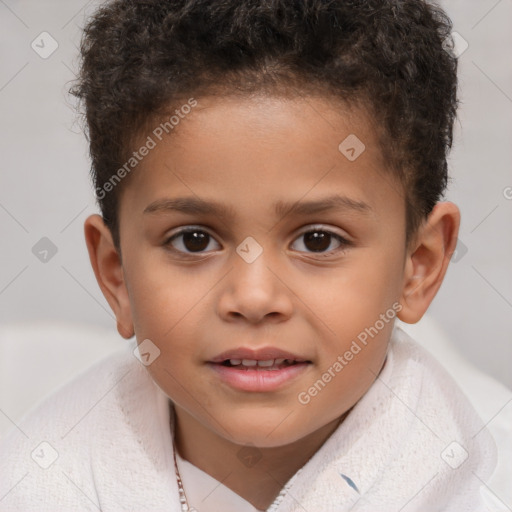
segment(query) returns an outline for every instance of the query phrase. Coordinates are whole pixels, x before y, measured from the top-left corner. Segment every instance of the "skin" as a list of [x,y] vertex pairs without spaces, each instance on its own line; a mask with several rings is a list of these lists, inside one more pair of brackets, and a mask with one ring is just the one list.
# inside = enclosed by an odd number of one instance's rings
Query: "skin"
[[[197,106],[169,136],[152,149],[125,183],[120,196],[120,232],[122,261],[100,216],[92,215],[85,222],[85,238],[98,282],[117,319],[119,333],[128,339],[134,333],[139,343],[149,338],[162,352],[147,368],[153,378],[174,402],[177,420],[176,444],[180,454],[262,510],[268,507],[288,479],[320,448],[350,410],[371,386],[384,363],[393,321],[389,322],[308,404],[299,403],[298,394],[308,390],[366,328],[371,326],[395,303],[401,307],[398,317],[409,324],[420,320],[440,287],[455,246],[460,220],[459,208],[449,202],[438,203],[409,246],[405,242],[405,202],[402,187],[387,170],[371,120],[362,110],[345,108],[323,97],[294,98],[255,96],[251,98],[201,97]],[[242,392],[222,383],[206,362],[228,349],[244,346],[256,348],[278,346],[311,361],[303,373],[274,392]],[[370,206],[367,212],[345,208],[301,216],[289,210],[276,215],[273,204],[279,201],[301,204],[337,193]],[[232,208],[232,215],[184,213],[162,209],[144,214],[144,210],[155,201],[185,196],[218,202]],[[195,226],[211,235],[199,253],[181,236],[169,242],[169,238],[185,226]],[[355,161],[349,161],[337,147],[350,134],[356,134],[367,148]],[[241,258],[235,249],[250,235],[264,250],[252,264]],[[314,225],[327,241],[319,253],[303,234]],[[248,468],[237,454],[243,445],[262,458]],[[349,243],[343,246],[325,231],[344,237]]]

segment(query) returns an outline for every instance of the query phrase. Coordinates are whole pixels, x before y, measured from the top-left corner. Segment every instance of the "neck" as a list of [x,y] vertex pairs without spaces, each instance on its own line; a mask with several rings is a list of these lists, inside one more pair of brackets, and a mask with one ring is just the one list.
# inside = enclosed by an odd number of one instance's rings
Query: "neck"
[[178,406],[174,405],[176,413],[175,418],[175,444],[180,456],[225,485],[259,510],[265,510],[270,506],[286,483],[316,452],[339,425],[346,415],[336,419],[305,437],[287,445],[269,448],[261,448],[236,444],[218,435],[205,427]]

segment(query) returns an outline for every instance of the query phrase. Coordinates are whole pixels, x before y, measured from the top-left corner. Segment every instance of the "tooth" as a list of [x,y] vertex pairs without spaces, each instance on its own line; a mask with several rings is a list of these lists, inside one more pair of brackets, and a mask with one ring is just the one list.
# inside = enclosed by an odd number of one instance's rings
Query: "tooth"
[[273,360],[258,361],[258,366],[263,367],[269,367],[273,365],[274,364],[274,360],[272,359]]
[[242,360],[236,359],[230,359],[230,364],[234,366],[239,365],[241,364]]
[[282,363],[286,360],[281,358],[279,359],[275,359],[275,365],[279,365],[284,364]]
[[242,362],[243,365],[246,366],[255,366],[257,365],[257,361],[255,360],[243,359]]

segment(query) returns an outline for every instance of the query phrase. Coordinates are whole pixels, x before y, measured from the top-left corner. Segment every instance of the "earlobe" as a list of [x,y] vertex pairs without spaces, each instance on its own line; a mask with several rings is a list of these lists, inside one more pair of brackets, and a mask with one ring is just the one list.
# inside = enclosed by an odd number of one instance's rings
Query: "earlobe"
[[413,246],[409,249],[404,270],[404,277],[401,300],[402,309],[397,315],[399,319],[407,323],[416,323],[422,318],[439,289],[444,278],[451,256],[455,250],[460,223],[460,212],[457,206],[450,202],[439,202],[435,206],[424,225],[420,228],[418,235]]
[[134,335],[133,325],[128,294],[124,278],[120,256],[113,242],[111,233],[100,215],[94,214],[87,218],[84,225],[84,233],[90,260],[98,283],[103,294],[116,316],[117,328],[120,335],[127,339]]

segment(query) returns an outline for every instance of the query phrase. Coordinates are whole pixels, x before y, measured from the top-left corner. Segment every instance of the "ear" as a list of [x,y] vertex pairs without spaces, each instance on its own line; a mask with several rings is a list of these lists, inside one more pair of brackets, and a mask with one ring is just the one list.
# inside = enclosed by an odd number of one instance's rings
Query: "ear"
[[397,315],[400,320],[412,324],[418,322],[423,316],[439,289],[444,278],[451,257],[456,247],[460,221],[460,212],[457,206],[450,202],[438,202],[424,224],[420,227],[419,231],[407,253],[405,266],[403,287],[400,302],[403,308]]
[[87,218],[84,225],[85,238],[90,259],[96,278],[102,292],[116,316],[118,333],[127,340],[134,335],[134,330],[128,294],[125,282],[120,256],[115,247],[111,233],[100,215],[94,214]]

